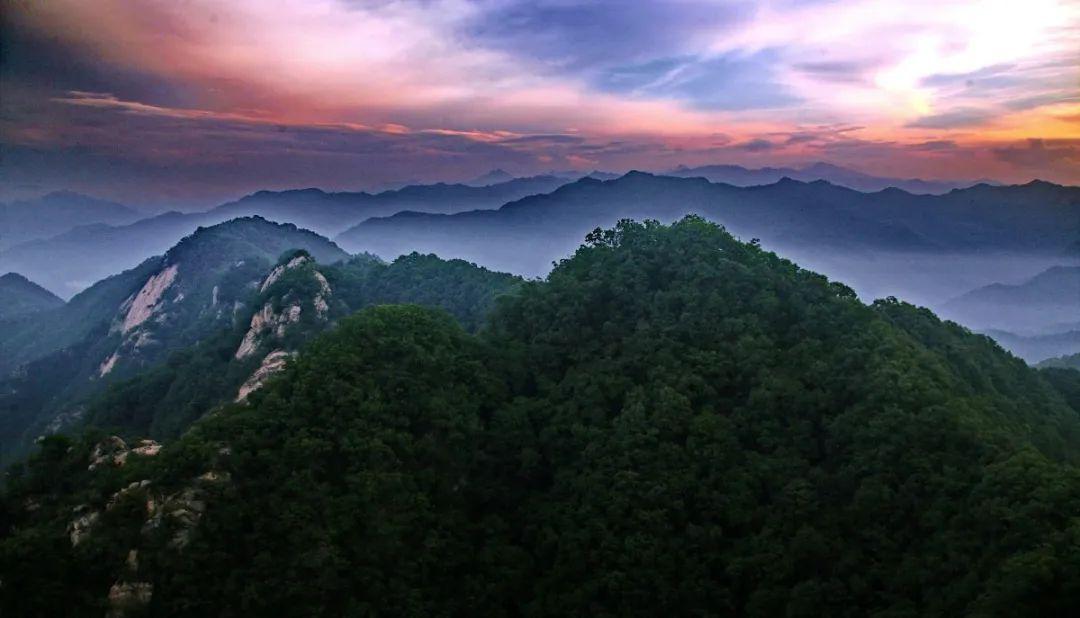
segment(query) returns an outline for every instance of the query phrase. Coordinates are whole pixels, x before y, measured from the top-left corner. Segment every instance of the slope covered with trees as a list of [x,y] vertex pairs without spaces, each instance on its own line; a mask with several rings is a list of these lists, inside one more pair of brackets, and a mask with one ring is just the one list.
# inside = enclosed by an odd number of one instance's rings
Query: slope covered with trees
[[10,479],[2,514],[0,602],[12,615],[97,615],[109,608],[159,615],[510,615],[979,616],[1061,615],[1080,601],[1080,417],[1041,376],[992,342],[891,298],[868,308],[847,288],[731,237],[715,225],[690,217],[671,226],[627,223],[588,235],[588,243],[547,277],[503,298],[480,333],[472,336],[444,312],[412,306],[378,306],[342,320],[250,399],[212,414],[157,454],[112,458],[102,435],[48,439],[33,462]]

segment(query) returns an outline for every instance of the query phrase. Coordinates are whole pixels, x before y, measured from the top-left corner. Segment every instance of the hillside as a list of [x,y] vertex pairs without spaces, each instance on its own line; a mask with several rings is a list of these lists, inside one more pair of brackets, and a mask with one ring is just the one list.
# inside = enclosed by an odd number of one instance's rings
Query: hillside
[[470,335],[443,312],[411,306],[379,306],[342,320],[245,401],[222,409],[164,448],[91,434],[77,440],[51,437],[4,495],[0,604],[13,615],[139,611],[154,615],[341,615],[370,613],[424,615],[659,615],[829,616],[1063,615],[1080,600],[1080,565],[1075,540],[1080,509],[1080,417],[1040,375],[984,338],[896,300],[863,306],[849,289],[734,238],[712,224],[689,217],[671,226],[625,223],[589,234],[588,243],[546,277],[501,300],[484,329]]
[[108,224],[115,225],[129,223],[141,217],[139,212],[127,206],[75,193],[62,191],[48,194],[36,199],[18,201],[6,204],[0,203],[0,251],[24,242],[54,236],[77,226],[95,224]]
[[18,274],[12,272],[0,276],[0,321],[10,320],[63,305],[63,301],[47,290]]
[[6,460],[22,449],[48,425],[67,422],[82,415],[81,400],[113,380],[126,378],[164,359],[171,351],[186,347],[233,324],[234,314],[244,309],[253,289],[285,251],[300,249],[326,263],[349,257],[329,240],[290,225],[280,225],[256,218],[236,220],[197,231],[161,256],[147,261],[136,269],[99,282],[61,307],[0,328],[5,354],[0,364],[0,441],[6,450],[0,456]]
[[270,271],[249,303],[251,309],[238,314],[233,327],[171,356],[166,363],[109,386],[101,395],[87,400],[85,422],[128,437],[149,436],[158,439],[175,438],[203,413],[219,405],[245,398],[259,387],[308,341],[347,315],[370,305],[406,302],[444,309],[470,330],[478,328],[492,308],[496,298],[513,290],[521,282],[517,277],[488,271],[460,261],[443,261],[434,256],[409,255],[387,264],[369,256],[357,256],[341,264],[321,265],[301,257],[284,257],[276,268]]

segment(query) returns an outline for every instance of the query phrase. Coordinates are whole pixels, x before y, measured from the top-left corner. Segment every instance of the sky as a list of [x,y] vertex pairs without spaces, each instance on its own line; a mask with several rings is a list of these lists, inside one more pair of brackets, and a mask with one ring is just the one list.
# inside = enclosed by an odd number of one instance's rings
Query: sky
[[1035,178],[1080,185],[1080,0],[231,0],[0,0],[0,200],[65,188],[152,208],[204,206],[260,189],[316,187],[332,190],[375,188],[393,183],[463,180],[499,167],[519,176],[554,170],[662,171],[680,165],[796,166],[821,160],[884,176],[1022,182]]

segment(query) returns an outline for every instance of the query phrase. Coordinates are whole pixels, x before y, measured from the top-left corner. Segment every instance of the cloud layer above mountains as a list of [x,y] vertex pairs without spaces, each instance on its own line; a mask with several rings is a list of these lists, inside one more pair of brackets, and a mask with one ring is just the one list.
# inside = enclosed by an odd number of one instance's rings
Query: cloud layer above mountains
[[4,0],[0,63],[0,181],[6,194],[67,187],[142,202],[173,203],[213,199],[258,188],[309,186],[354,188],[396,181],[462,178],[498,166],[523,175],[553,169],[653,169],[718,162],[760,165],[826,160],[889,176],[1041,178],[1080,184],[1080,0],[903,0],[620,1],[612,0],[308,0],[304,1]]

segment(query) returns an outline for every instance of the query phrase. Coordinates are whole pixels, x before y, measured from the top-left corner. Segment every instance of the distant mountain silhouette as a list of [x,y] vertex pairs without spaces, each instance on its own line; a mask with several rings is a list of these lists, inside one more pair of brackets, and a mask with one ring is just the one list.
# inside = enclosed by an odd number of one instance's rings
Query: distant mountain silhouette
[[162,253],[184,236],[193,232],[199,225],[210,223],[212,219],[203,213],[188,214],[176,212],[169,212],[120,226],[97,224],[81,226],[51,238],[31,241],[0,252],[0,263],[5,268],[22,273],[63,298],[69,298],[95,282],[111,275],[134,267],[150,256]]
[[1023,359],[1030,364],[1038,364],[1045,360],[1075,353],[1080,349],[1080,329],[1061,333],[1043,335],[1025,336],[1001,330],[991,329],[983,332],[988,336],[1017,356]]
[[769,167],[753,169],[735,165],[711,165],[696,167],[680,166],[667,174],[682,177],[702,177],[711,181],[743,186],[772,184],[785,177],[806,182],[820,180],[864,192],[876,192],[892,187],[916,194],[942,194],[954,189],[972,186],[979,181],[936,181],[911,178],[904,179],[874,176],[832,164],[819,162],[800,168],[775,168]]
[[1050,358],[1038,363],[1038,368],[1051,368],[1072,369],[1080,371],[1080,353]]
[[80,225],[100,223],[109,224],[123,224],[137,220],[141,215],[138,211],[120,204],[66,191],[57,191],[32,200],[23,200],[5,204],[0,203],[0,250],[31,240],[50,237]]
[[147,257],[163,252],[199,226],[212,225],[243,216],[261,216],[269,220],[291,224],[326,235],[333,235],[369,217],[390,215],[405,210],[446,213],[493,207],[530,195],[546,193],[566,183],[565,179],[552,176],[537,176],[481,187],[453,184],[416,185],[376,194],[341,192],[334,193],[312,188],[277,192],[261,191],[202,213],[169,212],[122,226],[96,225],[78,227],[55,237],[27,242],[0,252],[0,266],[25,274],[62,297],[69,297],[95,281],[134,266]]
[[500,168],[497,168],[463,183],[470,186],[485,186],[509,181],[514,179],[514,176]]
[[946,303],[941,309],[942,315],[961,322],[973,328],[1017,328],[1019,324],[1031,330],[1041,324],[1074,321],[1080,316],[1080,266],[1055,266],[1019,284],[1009,285],[1000,283],[982,287],[968,292]]
[[339,235],[336,241],[350,251],[368,250],[388,258],[415,250],[468,259],[490,267],[528,275],[543,274],[554,260],[567,256],[588,231],[622,218],[672,220],[692,212],[724,224],[731,231],[744,239],[759,238],[771,248],[811,247],[835,251],[982,252],[1011,252],[1055,255],[1080,253],[1080,189],[1037,182],[1019,186],[996,187],[981,185],[940,195],[914,195],[895,188],[869,194],[819,181],[807,183],[785,178],[771,185],[744,187],[713,183],[701,178],[676,178],[633,172],[613,181],[585,178],[547,194],[522,199],[494,210],[442,215],[409,212],[366,221]]
[[52,293],[22,276],[16,273],[8,273],[0,276],[0,321],[7,320],[62,306],[64,302]]
[[565,179],[552,176],[539,176],[526,178],[516,178],[503,182],[481,186],[441,183],[426,185],[412,185],[375,194],[363,192],[325,192],[315,188],[279,192],[263,191],[247,196],[237,201],[224,204],[210,211],[210,215],[225,220],[238,216],[259,215],[275,221],[289,222],[325,235],[334,235],[363,220],[375,216],[385,216],[406,210],[425,212],[452,213],[473,209],[492,208],[526,196],[548,192],[566,183]]

